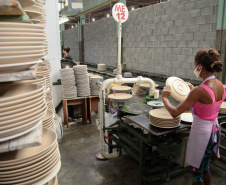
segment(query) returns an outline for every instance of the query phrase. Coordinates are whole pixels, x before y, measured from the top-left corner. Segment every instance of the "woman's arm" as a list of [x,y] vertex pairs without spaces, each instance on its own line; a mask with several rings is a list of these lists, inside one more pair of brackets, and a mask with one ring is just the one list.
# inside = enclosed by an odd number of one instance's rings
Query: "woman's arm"
[[165,86],[162,93],[162,100],[167,110],[168,110],[172,117],[177,117],[182,113],[189,109],[193,106],[195,102],[199,101],[200,93],[201,93],[201,89],[198,87],[193,88],[190,92],[187,98],[176,107],[172,106],[168,99],[169,96],[171,91],[170,90],[170,86]]

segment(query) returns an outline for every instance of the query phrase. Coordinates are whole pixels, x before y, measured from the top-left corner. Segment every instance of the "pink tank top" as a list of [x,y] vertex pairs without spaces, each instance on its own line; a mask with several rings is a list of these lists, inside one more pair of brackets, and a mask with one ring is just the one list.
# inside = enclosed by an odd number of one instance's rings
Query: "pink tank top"
[[193,105],[192,110],[193,108],[193,113],[200,118],[204,120],[213,121],[215,121],[219,113],[219,111],[220,107],[226,96],[225,90],[224,88],[224,93],[222,98],[221,100],[216,102],[214,93],[211,88],[203,83],[203,84],[200,85],[200,87],[204,88],[208,93],[211,97],[212,99],[212,104],[203,104],[198,101]]

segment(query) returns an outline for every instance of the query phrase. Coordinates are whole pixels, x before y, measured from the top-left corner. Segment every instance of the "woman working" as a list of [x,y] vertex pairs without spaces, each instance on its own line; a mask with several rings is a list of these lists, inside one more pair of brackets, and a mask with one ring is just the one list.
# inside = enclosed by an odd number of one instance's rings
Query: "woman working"
[[176,107],[173,107],[170,103],[168,99],[170,92],[170,87],[168,86],[164,87],[162,94],[162,99],[164,103],[166,108],[173,117],[176,117],[190,108],[193,115],[193,121],[188,144],[187,157],[187,163],[191,165],[193,170],[193,185],[210,185],[211,179],[211,175],[209,167],[209,159],[213,150],[219,158],[219,151],[218,149],[220,129],[217,118],[219,111],[220,107],[226,96],[226,94],[223,85],[220,81],[216,79],[213,73],[222,71],[222,65],[219,59],[219,53],[214,49],[200,49],[195,56],[194,65],[195,68],[194,73],[198,79],[202,80],[202,84],[194,88],[190,83],[189,86],[191,90],[188,96],[185,101],[184,101]]
[[70,48],[68,47],[67,47],[63,49],[64,57],[64,59],[72,61],[73,59],[69,53],[70,52]]

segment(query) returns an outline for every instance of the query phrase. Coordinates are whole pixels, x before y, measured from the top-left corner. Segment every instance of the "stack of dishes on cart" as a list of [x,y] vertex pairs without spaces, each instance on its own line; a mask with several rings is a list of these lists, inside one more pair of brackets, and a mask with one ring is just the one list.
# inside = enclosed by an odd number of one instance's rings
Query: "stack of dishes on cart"
[[90,79],[90,87],[91,95],[96,96],[98,96],[100,91],[101,84],[103,81],[103,77],[95,75],[93,76],[91,76]]
[[53,98],[49,96],[46,96],[45,99],[45,103],[48,109],[53,110],[51,111],[55,112],[55,110],[53,102]]
[[184,101],[187,97],[190,92],[190,89],[186,82],[181,79],[177,77],[169,77],[166,81],[166,85],[169,85],[171,89],[171,93],[170,95],[176,100],[180,102]]
[[128,86],[116,86],[113,88],[116,93],[129,93],[130,92],[132,88]]
[[43,123],[43,127],[46,128],[47,128],[55,132],[54,116],[54,111],[53,111],[50,109],[48,109],[45,115],[42,119]]
[[61,164],[60,157],[60,153],[58,148],[57,137],[55,133],[49,129],[43,128],[42,144],[38,146],[23,149],[9,152],[0,154],[0,184],[9,184],[13,185],[18,184],[30,185],[33,184],[40,185],[52,181],[57,174],[60,168]]
[[77,86],[78,97],[79,96],[81,97],[90,96],[90,87],[88,74],[87,70],[87,66],[85,65],[78,65],[73,67],[75,75]]
[[224,114],[226,114],[226,102],[222,102],[219,112],[219,113]]
[[68,99],[72,99],[77,97],[77,90],[75,78],[74,71],[72,68],[64,68],[66,69],[61,69],[60,72],[61,76],[61,80],[63,93],[63,98]]
[[44,101],[45,93],[44,86],[36,84],[5,84],[0,86],[0,142],[15,138],[25,134],[31,131],[40,125],[42,117],[46,114],[46,106]]
[[45,50],[47,49],[46,44],[46,38],[43,25],[36,25],[28,23],[0,22],[0,73],[6,72],[14,72],[23,71],[27,69],[33,65],[41,62],[41,58],[45,56]]
[[156,127],[163,128],[175,128],[179,126],[180,124],[180,116],[179,116],[175,118],[173,118],[167,110],[163,108],[164,109],[155,109],[150,111],[149,113],[149,117],[151,124],[152,125]]
[[106,71],[106,64],[98,64],[97,69],[97,71],[104,72],[102,71]]

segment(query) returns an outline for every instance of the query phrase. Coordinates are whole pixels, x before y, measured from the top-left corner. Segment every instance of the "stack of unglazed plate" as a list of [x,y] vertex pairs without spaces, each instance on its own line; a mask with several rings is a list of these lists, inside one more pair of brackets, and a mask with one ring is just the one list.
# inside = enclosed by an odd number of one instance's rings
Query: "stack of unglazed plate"
[[98,64],[97,70],[101,72],[104,71],[106,71],[106,64]]
[[121,93],[117,93],[115,94],[111,94],[107,97],[110,99],[114,101],[123,102],[132,98],[132,95],[131,94]]
[[8,67],[17,69],[21,67],[23,71],[23,65],[26,65],[26,68],[40,62],[41,58],[45,56],[45,51],[47,48],[45,45],[46,38],[44,30],[44,26],[25,23],[0,22],[0,67]]
[[222,102],[219,112],[219,113],[224,114],[226,114],[226,102]]
[[187,97],[190,92],[190,89],[186,82],[181,79],[177,77],[169,77],[166,81],[166,85],[169,85],[171,89],[171,96],[176,100],[180,102],[184,101]]
[[49,129],[43,128],[42,144],[38,146],[34,147],[27,148],[15,151],[0,154],[1,161],[0,162],[0,184],[9,184],[13,185],[18,184],[29,185],[34,184],[38,185],[39,184],[44,184],[50,181],[56,176],[59,170],[61,165],[60,158],[60,153],[58,148],[57,137],[55,133]]
[[[147,89],[151,88],[150,87],[150,84],[146,82],[143,83],[139,85],[142,86],[140,87]],[[159,86],[158,84],[155,84],[155,88]]]
[[125,72],[124,75],[125,78],[132,78],[132,73],[130,72]]
[[38,66],[41,67],[46,67],[50,72],[51,70],[51,65],[49,61],[48,60],[44,60],[43,62],[38,63]]
[[60,72],[61,76],[61,80],[63,93],[63,98],[68,99],[72,99],[77,97],[77,90],[74,71],[72,68],[64,68],[66,69],[61,69]]
[[45,99],[45,103],[48,109],[53,110],[51,111],[55,112],[55,110],[53,102],[53,98],[49,96],[46,96]]
[[90,90],[89,79],[87,70],[87,66],[85,65],[78,65],[73,67],[76,79],[77,87],[78,96],[82,97],[86,96],[90,96]]
[[116,86],[113,88],[115,92],[120,93],[129,93],[130,92],[132,88],[128,86]]
[[27,80],[17,81],[13,83],[16,84],[39,84],[44,86],[45,87],[46,82],[45,81],[45,77],[43,76],[36,76],[36,78],[34,79]]
[[100,91],[101,84],[103,81],[103,77],[99,76],[91,76],[90,79],[90,87],[91,95],[96,96],[98,96]]
[[44,129],[45,128],[47,128],[55,132],[54,116],[54,112],[52,110],[48,109],[45,115],[42,119]]
[[50,76],[50,72],[48,68],[44,66],[42,67],[38,66],[37,69],[36,74],[39,76],[44,76],[45,77],[46,85],[46,89],[52,89],[52,84]]
[[179,126],[180,124],[180,116],[176,118],[173,118],[170,114],[166,109],[154,109],[149,112],[149,117],[151,124],[152,125],[156,127],[163,128],[175,128]]
[[0,142],[3,141],[18,137],[34,129],[39,126],[42,118],[46,112],[46,106],[44,100],[45,93],[44,86],[35,84],[5,84],[0,86]]

